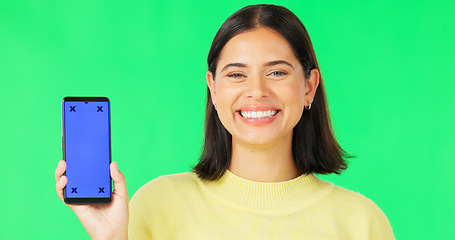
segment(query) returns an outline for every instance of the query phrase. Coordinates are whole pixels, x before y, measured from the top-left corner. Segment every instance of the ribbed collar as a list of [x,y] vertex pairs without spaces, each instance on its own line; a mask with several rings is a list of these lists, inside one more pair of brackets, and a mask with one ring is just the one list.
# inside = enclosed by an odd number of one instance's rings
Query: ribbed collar
[[324,195],[334,187],[334,185],[325,181],[321,180],[312,174],[302,175],[292,180],[280,182],[258,182],[245,179],[238,176],[227,170],[219,180],[202,183],[208,190],[216,195],[222,201],[253,210],[263,210],[280,211],[304,207],[321,196]]

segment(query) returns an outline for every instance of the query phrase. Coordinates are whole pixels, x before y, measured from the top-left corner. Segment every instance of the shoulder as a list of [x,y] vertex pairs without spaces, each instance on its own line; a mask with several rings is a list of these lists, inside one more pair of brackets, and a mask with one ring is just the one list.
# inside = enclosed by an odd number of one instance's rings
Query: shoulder
[[138,190],[132,197],[130,205],[133,204],[148,203],[152,201],[166,201],[178,198],[185,192],[192,191],[196,188],[198,188],[199,180],[196,174],[191,172],[185,172],[176,174],[161,176],[147,183]]
[[167,189],[170,187],[174,187],[178,186],[179,188],[184,187],[190,185],[196,185],[198,181],[198,178],[196,174],[191,172],[187,172],[183,173],[180,173],[168,175],[161,176],[149,182],[143,186],[138,190],[138,193],[141,193],[145,191],[145,192],[151,189],[158,190],[163,189]]
[[340,203],[342,203],[348,207],[351,206],[361,209],[379,209],[377,205],[370,199],[361,194],[361,193],[350,190],[342,187],[336,186],[333,189],[331,194],[336,198],[341,200]]
[[135,239],[151,239],[152,233],[163,231],[176,224],[181,224],[181,220],[179,217],[185,210],[187,203],[193,196],[198,195],[198,178],[196,174],[189,172],[169,175],[159,177],[149,182],[140,188],[133,196],[129,204],[129,236]]
[[332,184],[332,183],[322,180],[318,178],[318,181],[328,184],[333,186],[330,191],[326,196],[323,201],[328,201],[329,205],[335,207],[333,208],[338,208],[343,209],[347,211],[354,211],[357,213],[363,213],[361,212],[372,214],[382,214],[382,212],[375,202],[374,202],[360,193],[338,186]]
[[352,207],[354,206],[358,208],[377,208],[377,205],[371,200],[360,193],[352,191],[342,187],[335,185],[332,183],[321,179],[317,176],[313,174],[309,174],[308,178],[314,188],[325,189],[325,191],[320,191],[322,194],[318,196],[323,198],[319,199],[318,197],[318,201],[323,201],[330,202],[330,205],[334,205],[336,207],[342,206],[345,207]]
[[[186,213],[191,206],[197,206],[201,201],[202,196],[203,196],[199,179],[195,173],[188,172],[162,176],[155,179],[142,186],[133,196],[129,204],[130,218],[133,226],[143,224],[140,222],[146,222],[150,224],[174,224],[184,211]],[[155,222],[159,219],[160,223]]]
[[342,187],[334,186],[330,192],[322,201],[325,201],[325,206],[330,206],[329,212],[338,213],[336,215],[340,223],[345,224],[347,228],[353,228],[354,232],[368,231],[363,234],[370,234],[371,239],[378,239],[373,236],[384,236],[384,239],[394,239],[392,229],[386,216],[374,201],[357,192],[352,191]]

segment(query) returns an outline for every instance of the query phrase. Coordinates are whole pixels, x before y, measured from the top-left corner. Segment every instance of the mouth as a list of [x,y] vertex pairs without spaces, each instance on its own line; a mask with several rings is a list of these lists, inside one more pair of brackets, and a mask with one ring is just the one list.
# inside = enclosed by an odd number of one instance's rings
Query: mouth
[[238,110],[239,114],[244,118],[249,119],[257,119],[272,118],[281,110],[274,110],[256,111],[246,111]]

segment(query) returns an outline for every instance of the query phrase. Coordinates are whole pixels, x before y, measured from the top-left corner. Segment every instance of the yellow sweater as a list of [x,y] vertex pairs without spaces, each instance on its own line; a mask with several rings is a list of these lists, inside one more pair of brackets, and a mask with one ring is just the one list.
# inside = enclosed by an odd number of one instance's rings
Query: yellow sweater
[[374,239],[388,240],[394,238],[390,224],[385,216],[375,203],[360,194],[341,188],[322,180],[311,174],[298,177],[289,181],[274,183],[265,183],[250,181],[239,177],[228,171],[218,181],[202,181],[193,173],[184,173],[160,177],[150,182],[137,191],[130,202],[129,239],[133,240],[152,239],[156,240],[167,239],[214,240],[227,239],[231,240],[250,239],[325,239],[357,239],[361,240]]

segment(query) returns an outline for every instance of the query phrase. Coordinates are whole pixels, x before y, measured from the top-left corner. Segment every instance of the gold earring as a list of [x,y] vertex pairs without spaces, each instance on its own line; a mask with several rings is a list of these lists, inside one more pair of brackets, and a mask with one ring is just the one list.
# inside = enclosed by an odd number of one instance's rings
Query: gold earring
[[311,104],[310,102],[308,106],[305,106],[306,111],[307,110],[310,110],[311,108]]

